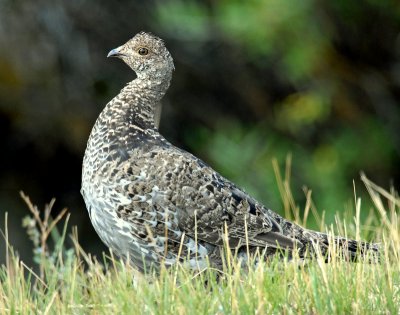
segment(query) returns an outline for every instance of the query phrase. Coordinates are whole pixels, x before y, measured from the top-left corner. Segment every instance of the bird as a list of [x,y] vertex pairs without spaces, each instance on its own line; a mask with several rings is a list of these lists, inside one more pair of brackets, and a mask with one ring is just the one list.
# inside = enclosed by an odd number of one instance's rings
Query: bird
[[179,263],[193,269],[213,266],[218,269],[223,268],[223,253],[226,248],[235,252],[239,260],[261,252],[266,259],[283,252],[305,258],[318,251],[326,256],[331,243],[337,245],[350,260],[356,260],[359,255],[370,251],[378,253],[378,244],[352,240],[342,237],[331,238],[326,234],[304,228],[284,218],[258,201],[232,182],[224,177],[203,161],[192,154],[173,145],[158,132],[158,120],[161,100],[168,90],[174,69],[173,59],[163,40],[151,33],[140,32],[121,46],[110,51],[107,56],[122,59],[136,74],[136,78],[127,84],[105,107],[97,119],[90,134],[83,160],[81,190],[93,227],[103,242],[115,253],[143,272],[173,266]]

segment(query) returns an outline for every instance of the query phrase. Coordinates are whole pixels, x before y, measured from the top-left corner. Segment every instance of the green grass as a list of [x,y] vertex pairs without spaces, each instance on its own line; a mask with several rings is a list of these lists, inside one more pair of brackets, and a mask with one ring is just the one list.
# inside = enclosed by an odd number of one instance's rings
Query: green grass
[[[361,263],[349,263],[334,259],[326,265],[321,256],[311,262],[303,263],[296,258],[292,262],[285,259],[275,259],[242,269],[235,259],[229,255],[224,272],[209,269],[196,271],[189,271],[180,266],[167,270],[162,270],[160,275],[143,275],[127,264],[108,254],[100,261],[83,251],[79,244],[76,230],[70,236],[74,244],[72,248],[65,248],[67,219],[61,234],[57,232],[56,225],[61,216],[52,221],[50,215],[52,203],[45,209],[43,217],[24,195],[32,214],[31,218],[24,221],[35,248],[35,257],[38,267],[34,271],[20,260],[9,243],[7,247],[7,264],[0,268],[0,313],[25,314],[35,313],[50,314],[261,314],[351,314],[398,314],[400,310],[400,260],[399,256],[400,242],[398,210],[400,206],[400,200],[395,190],[387,191],[375,185],[363,176],[363,180],[374,204],[376,211],[370,211],[364,223],[360,224],[361,200],[355,197],[353,212],[348,209],[344,217],[337,219],[337,227],[328,229],[336,233],[340,232],[356,238],[370,237],[382,243],[383,253],[380,262],[375,264]],[[306,221],[307,213],[316,213],[309,192],[302,219],[298,208],[292,200],[290,191],[285,181],[280,181],[279,185],[287,214],[302,223]],[[56,240],[52,250],[47,245],[51,238]],[[7,243],[8,233],[6,226],[4,236]],[[331,248],[333,256],[336,248]]]

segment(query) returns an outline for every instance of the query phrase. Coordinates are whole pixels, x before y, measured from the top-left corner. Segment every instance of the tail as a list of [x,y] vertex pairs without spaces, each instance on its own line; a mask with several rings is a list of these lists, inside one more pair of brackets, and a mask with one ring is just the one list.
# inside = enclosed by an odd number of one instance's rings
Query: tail
[[315,255],[318,250],[325,258],[325,261],[328,262],[332,260],[334,256],[344,260],[353,262],[364,261],[371,263],[379,262],[380,258],[381,250],[380,244],[354,240],[341,237],[333,237],[324,233],[312,231],[305,232],[310,234],[308,250]]

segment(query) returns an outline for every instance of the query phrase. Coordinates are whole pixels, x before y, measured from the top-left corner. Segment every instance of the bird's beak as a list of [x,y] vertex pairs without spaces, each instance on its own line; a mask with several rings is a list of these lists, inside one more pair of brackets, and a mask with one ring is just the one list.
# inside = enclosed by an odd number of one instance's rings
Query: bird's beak
[[121,45],[120,47],[113,49],[108,53],[107,57],[120,57],[125,56],[123,55],[125,54],[121,53],[122,47]]

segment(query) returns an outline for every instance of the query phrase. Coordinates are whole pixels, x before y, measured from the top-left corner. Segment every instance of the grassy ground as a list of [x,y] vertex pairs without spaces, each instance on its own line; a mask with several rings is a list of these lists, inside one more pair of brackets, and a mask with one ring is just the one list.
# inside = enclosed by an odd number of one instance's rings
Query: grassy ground
[[[354,211],[343,218],[338,218],[336,228],[329,230],[346,234],[355,238],[370,236],[382,243],[383,253],[380,263],[347,263],[335,259],[326,265],[321,257],[305,264],[296,259],[290,262],[286,259],[278,259],[247,268],[240,268],[233,257],[228,257],[224,273],[213,270],[189,271],[179,266],[169,270],[163,270],[159,276],[138,274],[133,268],[110,255],[101,258],[101,263],[81,249],[75,231],[71,237],[74,247],[65,249],[66,227],[59,233],[55,227],[60,217],[52,221],[50,217],[51,203],[43,215],[24,197],[32,214],[24,223],[35,248],[35,258],[39,266],[35,272],[20,260],[8,243],[7,264],[0,269],[0,313],[27,314],[31,313],[54,314],[263,314],[345,314],[400,314],[400,241],[398,212],[400,207],[400,200],[396,192],[382,189],[362,177],[376,209],[372,211],[364,222],[360,224],[361,200],[355,198]],[[287,213],[301,223],[307,219],[299,217],[300,212],[293,202],[288,186],[281,180],[280,187]],[[315,210],[309,194],[304,214],[313,213]],[[56,245],[50,251],[47,246],[49,238],[56,239]],[[3,234],[7,242],[7,228]],[[335,247],[331,252],[335,256]]]

